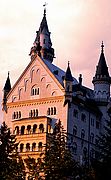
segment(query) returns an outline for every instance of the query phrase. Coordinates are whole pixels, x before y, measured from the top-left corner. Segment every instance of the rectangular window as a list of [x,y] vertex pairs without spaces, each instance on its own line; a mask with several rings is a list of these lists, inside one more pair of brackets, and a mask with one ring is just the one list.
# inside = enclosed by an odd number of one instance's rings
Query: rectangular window
[[75,109],[74,108],[73,115],[75,118],[78,118],[78,111]]
[[81,119],[83,122],[86,122],[86,115],[83,113],[82,112]]
[[100,127],[100,122],[98,121],[96,121],[96,128],[99,129]]
[[94,126],[94,120],[95,119],[91,118],[91,126]]

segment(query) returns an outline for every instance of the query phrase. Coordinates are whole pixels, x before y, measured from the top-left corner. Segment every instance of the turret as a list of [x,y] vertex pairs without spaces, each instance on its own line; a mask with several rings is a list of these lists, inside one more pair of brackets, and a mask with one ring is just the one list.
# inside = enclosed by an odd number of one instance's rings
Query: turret
[[65,74],[64,81],[65,97],[65,105],[67,102],[71,102],[72,100],[72,93],[73,79],[70,68],[69,63],[68,61],[68,66]]
[[11,85],[9,76],[9,72],[8,71],[8,76],[4,87],[3,90],[4,94],[3,95],[3,110],[5,110],[6,112],[6,110],[7,96],[11,89]]
[[108,69],[105,58],[104,53],[104,48],[103,41],[101,47],[101,52],[99,62],[96,68],[96,72],[92,82],[94,85],[94,92],[95,100],[100,102],[101,101],[107,102],[109,100],[110,96],[110,91],[111,77],[109,75]]
[[52,63],[54,56],[54,49],[52,48],[52,44],[50,36],[51,33],[49,32],[46,16],[46,8],[44,8],[44,13],[43,18],[41,22],[39,30],[35,33],[37,33],[33,46],[34,45],[31,49],[31,50],[30,54],[32,58],[35,53],[36,53],[42,58],[45,60],[46,59],[50,62]]

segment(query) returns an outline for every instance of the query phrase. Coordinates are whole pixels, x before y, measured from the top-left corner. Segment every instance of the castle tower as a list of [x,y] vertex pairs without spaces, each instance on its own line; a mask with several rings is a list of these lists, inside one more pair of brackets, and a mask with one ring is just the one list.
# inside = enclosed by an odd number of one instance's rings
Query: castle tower
[[92,82],[94,85],[94,92],[95,100],[98,101],[107,102],[109,99],[110,95],[110,91],[111,77],[109,75],[108,69],[105,58],[104,53],[104,48],[103,41],[101,47],[101,51],[100,58],[98,64],[96,68],[96,72]]
[[46,8],[44,8],[44,11],[43,18],[40,25],[39,30],[35,33],[37,33],[33,46],[34,45],[31,49],[31,50],[30,54],[32,58],[34,54],[37,53],[41,58],[45,60],[46,59],[50,62],[52,63],[54,56],[54,49],[52,48],[52,44],[50,36],[51,33],[49,32],[46,16]]
[[70,68],[69,63],[68,61],[68,66],[65,74],[64,81],[65,95],[65,104],[67,102],[71,102],[72,100],[72,91],[73,79]]

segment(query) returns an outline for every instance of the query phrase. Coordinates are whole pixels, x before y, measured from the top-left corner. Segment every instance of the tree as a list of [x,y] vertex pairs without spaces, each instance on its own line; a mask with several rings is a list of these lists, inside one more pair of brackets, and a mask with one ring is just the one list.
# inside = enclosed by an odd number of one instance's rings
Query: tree
[[[105,128],[105,131],[103,135],[102,133],[98,140],[98,146],[97,144],[98,154],[98,158],[95,159],[92,164],[95,170],[96,178],[94,179],[101,180],[107,179],[109,180],[111,177],[111,116],[110,116],[110,120],[107,120],[106,123],[107,125],[103,128]],[[110,115],[110,111],[108,111],[109,115]]]
[[38,158],[37,161],[37,163],[34,158],[28,157],[29,158],[25,159],[26,167],[28,170],[28,176],[29,180],[34,180],[32,179],[37,180],[42,180],[42,175],[41,175],[43,167],[42,169],[42,165],[43,165],[41,158]]
[[24,164],[21,158],[18,154],[17,151],[18,143],[16,143],[16,139],[14,134],[13,136],[10,131],[10,130],[5,123],[4,121],[0,129],[0,179],[5,180],[21,180],[25,178],[25,169]]
[[46,145],[46,147],[44,159],[44,171],[45,179],[48,180],[65,180],[68,178],[76,177],[78,173],[78,165],[74,160],[72,155],[69,149],[68,150],[67,141],[67,135],[64,130],[63,125],[62,127],[61,122],[59,119],[59,121],[55,126],[53,133],[49,135],[49,140]]

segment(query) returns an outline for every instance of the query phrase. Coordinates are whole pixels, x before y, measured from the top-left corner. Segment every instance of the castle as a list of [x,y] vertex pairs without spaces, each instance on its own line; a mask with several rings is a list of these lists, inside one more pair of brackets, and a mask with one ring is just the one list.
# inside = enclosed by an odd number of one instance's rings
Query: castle
[[44,14],[38,31],[34,42],[30,52],[30,62],[12,88],[11,87],[9,73],[4,87],[3,106],[3,112],[4,116],[3,119],[6,123],[11,129],[12,133],[16,134],[17,140],[19,144],[18,150],[24,159],[28,155],[37,158],[40,152],[44,150],[44,146],[47,142],[48,133],[51,133],[53,130],[54,124],[60,119],[69,137],[68,144],[76,159],[82,163],[86,157],[90,158],[96,155],[94,150],[95,146],[98,142],[98,137],[100,133],[104,131],[105,120],[109,118],[108,110],[110,109],[110,90],[111,78],[109,74],[108,69],[105,58],[104,51],[104,46],[102,42],[101,48],[101,52],[95,75],[93,78],[92,82],[94,86],[94,90],[93,90],[82,85],[82,75],[80,74],[78,81],[73,77],[71,71],[69,61],[66,71],[61,70],[61,69],[53,64],[54,52],[52,45],[50,34],[48,27],[46,16],[46,9],[44,9]]

